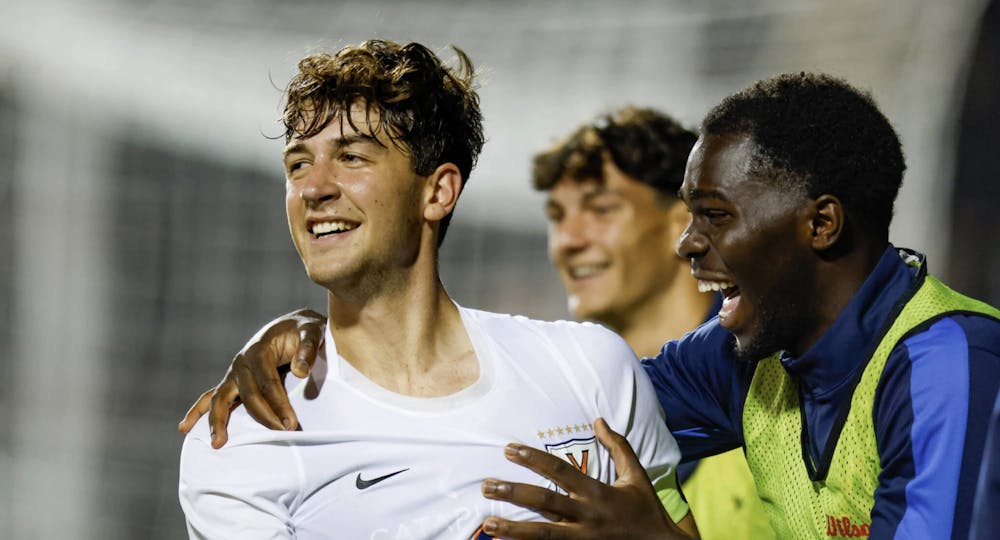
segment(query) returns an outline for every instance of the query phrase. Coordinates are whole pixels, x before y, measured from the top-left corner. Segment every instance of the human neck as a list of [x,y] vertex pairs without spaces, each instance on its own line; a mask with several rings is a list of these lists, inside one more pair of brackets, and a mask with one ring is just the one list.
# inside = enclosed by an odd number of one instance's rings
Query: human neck
[[431,272],[409,271],[408,275],[396,280],[395,286],[383,288],[362,298],[336,294],[331,290],[328,294],[329,324],[338,354],[373,382],[396,393],[418,397],[434,397],[452,394],[470,385],[479,378],[479,364],[457,307],[445,291],[434,268]]
[[621,320],[615,325],[609,325],[622,336],[638,356],[652,356],[658,353],[664,342],[680,338],[703,322],[714,300],[713,295],[698,292],[696,282],[686,271],[684,266],[684,274],[676,276],[662,293],[652,296],[640,306],[629,311],[628,317]]
[[862,286],[877,265],[888,244],[887,239],[884,245],[875,244],[856,249],[849,253],[830,261],[818,260],[814,276],[810,304],[816,307],[811,317],[806,318],[812,321],[795,345],[786,351],[793,356],[800,356],[807,351],[826,333]]

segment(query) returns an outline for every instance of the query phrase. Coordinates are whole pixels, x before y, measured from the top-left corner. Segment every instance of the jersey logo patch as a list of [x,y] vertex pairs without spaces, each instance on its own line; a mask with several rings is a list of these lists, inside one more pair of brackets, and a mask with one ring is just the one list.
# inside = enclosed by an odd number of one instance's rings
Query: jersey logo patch
[[589,477],[597,479],[600,473],[597,458],[597,445],[596,436],[587,438],[575,438],[552,444],[544,444],[547,452],[560,458],[574,466],[578,470]]
[[362,479],[360,471],[356,478],[356,489],[363,490],[394,476],[410,470],[407,468],[375,478],[367,480]]

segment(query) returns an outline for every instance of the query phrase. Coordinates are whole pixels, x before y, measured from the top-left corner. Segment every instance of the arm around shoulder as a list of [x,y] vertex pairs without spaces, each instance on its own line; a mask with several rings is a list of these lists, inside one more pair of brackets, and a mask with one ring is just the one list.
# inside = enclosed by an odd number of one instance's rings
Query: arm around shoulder
[[642,368],[652,383],[656,397],[665,414],[666,422],[683,452],[685,461],[721,453],[742,446],[742,411],[754,367],[754,363],[738,360],[734,354],[731,334],[712,320],[679,340],[666,342],[657,356],[642,359]]

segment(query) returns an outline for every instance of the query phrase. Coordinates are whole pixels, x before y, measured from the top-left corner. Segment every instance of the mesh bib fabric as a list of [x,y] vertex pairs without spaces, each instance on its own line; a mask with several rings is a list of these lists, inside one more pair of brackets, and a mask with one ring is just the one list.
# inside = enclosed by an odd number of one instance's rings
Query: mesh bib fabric
[[838,439],[827,474],[816,481],[811,479],[804,458],[801,415],[797,386],[780,364],[778,355],[762,360],[755,371],[743,413],[743,422],[747,460],[774,530],[779,538],[868,537],[875,491],[881,470],[872,417],[876,390],[890,352],[903,337],[921,324],[950,313],[974,312],[1000,319],[1000,312],[985,303],[960,295],[930,276],[926,276],[920,288],[906,304],[873,353],[852,395],[849,412]]

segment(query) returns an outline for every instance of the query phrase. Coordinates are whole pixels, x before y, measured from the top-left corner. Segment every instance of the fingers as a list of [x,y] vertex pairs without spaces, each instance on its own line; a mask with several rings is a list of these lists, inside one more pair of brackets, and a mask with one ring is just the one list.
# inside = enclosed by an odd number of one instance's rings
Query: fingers
[[534,485],[518,483],[513,483],[495,479],[486,479],[481,486],[482,494],[489,499],[505,501],[540,513],[548,519],[555,522],[564,521],[576,521],[580,515],[580,503],[567,496],[553,490]]
[[586,537],[572,525],[557,523],[531,522],[517,522],[495,517],[488,517],[483,524],[483,531],[493,537],[514,540],[559,540],[572,538],[577,539]]
[[504,451],[505,457],[512,462],[525,467],[550,480],[568,493],[586,495],[594,495],[603,484],[596,480],[589,477],[581,472],[571,464],[557,457],[537,449],[514,443],[506,445]]
[[291,367],[292,372],[296,377],[305,378],[309,373],[315,361],[320,343],[323,336],[324,326],[316,324],[310,324],[300,328],[298,348],[296,358]]
[[598,418],[594,423],[594,429],[598,439],[608,450],[614,463],[618,478],[623,480],[631,478],[638,474],[643,482],[649,481],[644,470],[632,448],[626,438],[611,429],[603,418]]
[[[271,429],[280,430],[286,429],[277,413],[273,410],[270,404],[264,397],[253,373],[250,367],[238,358],[232,365],[239,397],[246,409],[249,415],[259,423]],[[280,392],[284,394],[283,387]],[[272,376],[277,377],[276,372]]]
[[217,449],[222,447],[228,439],[227,426],[232,409],[238,404],[239,395],[236,384],[230,372],[214,390],[210,399],[209,422],[211,434],[212,446]]
[[204,392],[194,404],[190,407],[182,421],[178,425],[178,429],[181,433],[188,434],[197,422],[209,409],[212,395],[215,389],[213,388]]
[[[248,411],[255,419],[259,417],[268,421],[257,420],[263,424],[274,429],[294,430],[298,426],[297,417],[290,403],[282,381],[277,370],[272,367],[270,362],[258,361],[246,361],[246,356],[252,356],[253,351],[265,351],[270,349],[264,348],[248,350],[247,355],[240,355],[234,362],[241,399],[247,407]],[[277,428],[269,423],[271,418],[277,419]],[[248,377],[240,377],[240,373],[247,373]]]

